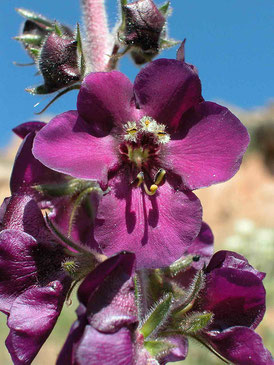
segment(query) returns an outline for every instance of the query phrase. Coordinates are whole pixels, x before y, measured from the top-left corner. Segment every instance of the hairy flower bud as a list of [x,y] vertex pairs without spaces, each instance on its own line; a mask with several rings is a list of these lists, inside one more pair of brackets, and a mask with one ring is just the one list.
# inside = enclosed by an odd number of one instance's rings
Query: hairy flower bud
[[62,24],[58,24],[57,26],[56,22],[48,19],[42,15],[25,9],[18,9],[16,11],[26,19],[23,25],[21,33],[19,36],[15,37],[15,39],[21,42],[26,50],[30,56],[35,62],[38,60],[41,48],[46,38],[52,33],[56,32],[57,27],[66,37],[73,38],[74,34],[72,30],[68,27]]
[[80,80],[80,71],[78,66],[77,47],[77,41],[70,38],[61,37],[56,34],[51,33],[45,41],[41,50],[39,61],[39,69],[44,79],[44,85],[40,86],[36,89],[36,93],[50,93],[58,90],[66,86],[68,86]]
[[138,0],[129,4],[122,3],[122,24],[119,29],[118,33],[118,37],[120,41],[130,48],[130,53],[136,64],[142,64],[150,61],[164,48],[169,47],[177,43],[177,42],[164,39],[166,35],[166,18],[168,14],[169,2],[158,9],[153,0]]

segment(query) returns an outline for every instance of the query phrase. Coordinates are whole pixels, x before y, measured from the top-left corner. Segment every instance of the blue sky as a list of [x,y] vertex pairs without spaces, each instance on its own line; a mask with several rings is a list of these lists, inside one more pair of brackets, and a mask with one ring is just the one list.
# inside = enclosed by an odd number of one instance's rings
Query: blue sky
[[[274,34],[273,30],[274,8],[274,0],[172,0],[173,13],[169,20],[169,33],[172,38],[179,40],[187,38],[186,49],[186,61],[197,65],[203,88],[203,95],[206,100],[223,100],[229,103],[245,108],[252,108],[263,105],[273,97]],[[40,109],[50,99],[43,97],[34,97],[24,91],[25,87],[39,84],[41,80],[36,76],[34,67],[16,67],[12,62],[28,63],[29,59],[20,46],[12,37],[18,34],[22,19],[14,10],[17,6],[35,10],[50,18],[55,19],[72,26],[81,21],[80,0],[0,0],[0,68],[1,72],[0,97],[1,118],[0,129],[0,147],[6,145],[11,137],[11,128],[25,121],[36,119],[34,112],[40,108],[32,108],[37,102],[41,101]],[[53,115],[71,109],[75,109],[77,92],[73,92],[55,103],[48,111]],[[138,70],[129,59],[125,58],[121,65],[121,70],[133,80]],[[115,25],[117,4],[116,0],[106,0],[111,26]],[[176,48],[162,53],[162,57],[175,58]],[[162,1],[155,0],[156,4],[160,5]]]

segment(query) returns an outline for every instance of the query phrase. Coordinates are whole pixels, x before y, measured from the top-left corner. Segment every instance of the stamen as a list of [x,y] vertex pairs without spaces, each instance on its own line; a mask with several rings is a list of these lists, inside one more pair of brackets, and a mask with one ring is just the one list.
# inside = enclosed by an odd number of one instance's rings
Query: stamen
[[157,173],[155,177],[155,180],[154,181],[156,185],[159,185],[163,180],[166,174],[166,171],[165,170],[161,168]]
[[158,142],[161,143],[165,144],[165,143],[169,142],[170,139],[170,135],[166,132],[165,131],[166,126],[163,124],[159,124],[157,127],[156,133],[155,133],[158,139]]
[[144,174],[141,170],[140,174],[139,172],[135,180],[130,183],[133,185],[135,185],[136,183],[136,187],[141,187],[139,186],[143,183],[144,179]]
[[125,140],[129,141],[136,142],[137,135],[138,131],[138,129],[136,125],[136,122],[132,122],[128,121],[124,126],[125,132],[126,130],[126,135],[124,137]]
[[157,123],[153,118],[146,116],[144,116],[140,121],[141,127],[141,131],[154,133],[157,129]]
[[145,183],[143,183],[145,191],[149,196],[153,196],[156,192],[158,188],[159,187],[155,184],[152,184],[149,190],[147,186]]

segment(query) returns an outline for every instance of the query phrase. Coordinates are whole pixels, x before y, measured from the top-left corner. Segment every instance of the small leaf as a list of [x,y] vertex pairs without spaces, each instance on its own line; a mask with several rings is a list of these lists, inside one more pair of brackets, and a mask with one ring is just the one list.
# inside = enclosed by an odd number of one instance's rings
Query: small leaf
[[156,330],[160,328],[167,319],[168,318],[171,311],[172,302],[173,298],[171,294],[167,294],[158,302],[155,304],[153,308],[147,316],[144,321],[140,330],[144,337],[145,338],[146,338],[157,331]]
[[41,45],[42,39],[43,38],[39,35],[31,34],[22,34],[22,35],[14,37],[14,39],[23,42],[25,44],[34,45],[38,46]]
[[16,11],[22,16],[27,19],[43,25],[49,30],[53,30],[54,29],[52,26],[52,21],[51,21],[45,17],[40,14],[33,12],[33,11],[21,8],[17,8]]
[[33,58],[37,59],[39,57],[40,51],[38,48],[28,47],[27,49],[29,52],[33,57]]
[[165,49],[170,48],[177,45],[181,43],[180,41],[176,41],[171,39],[160,39],[160,41],[159,45],[161,49]]
[[76,35],[77,49],[80,59],[80,73],[82,76],[86,73],[85,72],[86,65],[83,51],[82,40],[81,36],[80,27],[79,23],[77,23],[77,30]]
[[158,8],[161,13],[165,16],[168,15],[168,11],[170,10],[170,1],[166,1],[168,2],[164,4]]
[[185,320],[180,323],[180,327],[184,334],[191,334],[191,335],[195,334],[203,329],[207,326],[208,326],[211,321],[213,317],[213,313],[205,313],[195,312],[191,314],[192,315],[186,317]]
[[158,357],[161,355],[166,353],[175,347],[176,346],[167,341],[153,340],[155,341],[145,341],[144,344],[145,349],[154,357]]
[[55,22],[54,25],[54,31],[60,38],[63,34],[63,32],[61,28],[57,22]]

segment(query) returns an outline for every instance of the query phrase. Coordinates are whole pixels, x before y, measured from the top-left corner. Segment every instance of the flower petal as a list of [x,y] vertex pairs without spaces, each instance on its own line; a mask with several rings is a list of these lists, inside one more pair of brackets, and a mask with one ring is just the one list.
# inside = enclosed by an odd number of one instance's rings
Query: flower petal
[[33,132],[39,131],[42,127],[46,125],[46,123],[39,121],[32,121],[34,122],[29,122],[23,123],[14,128],[13,127],[13,132],[18,136],[23,139],[30,133]]
[[75,352],[82,337],[85,327],[87,324],[86,315],[85,317],[86,310],[85,306],[81,304],[80,304],[76,310],[78,318],[73,324],[63,347],[59,355],[57,360],[56,365],[74,365],[74,362]]
[[204,265],[208,264],[211,257],[212,257],[214,248],[213,245],[214,239],[213,234],[209,226],[204,222],[203,221],[201,228],[201,229],[197,237],[189,247],[186,251],[185,255],[193,254],[191,255],[198,255],[200,258],[198,262],[193,262],[192,266],[197,270],[202,269]]
[[135,80],[134,85],[134,90],[138,107],[142,110],[143,114],[154,118],[157,122],[166,124],[169,128],[169,132],[177,128],[181,117],[184,112],[202,100],[201,93],[201,84],[198,76],[188,64],[176,60],[166,59],[160,59],[150,63],[140,71]]
[[112,334],[100,333],[90,326],[87,326],[76,353],[76,362],[80,365],[96,365],[100,364],[109,365],[133,365],[134,355],[133,344],[131,338],[131,333],[129,329],[124,327]]
[[183,115],[181,123],[180,130],[177,134],[171,136],[172,140],[168,144],[167,166],[171,165],[175,173],[180,174],[186,187],[192,190],[228,180],[239,170],[243,155],[249,143],[249,138],[247,130],[235,116],[226,108],[210,102],[202,102],[187,113]]
[[84,304],[87,308],[89,298],[94,292],[104,281],[108,276],[112,274],[117,267],[123,268],[124,272],[129,276],[133,275],[134,270],[135,256],[134,254],[127,252],[121,252],[109,258],[96,267],[92,272],[88,274],[88,275],[79,287],[78,292],[78,298],[81,304]]
[[109,167],[117,162],[116,154],[113,150],[113,140],[112,136],[108,136],[100,138],[92,135],[90,130],[90,126],[80,117],[76,111],[70,111],[57,116],[38,133],[34,141],[33,151],[34,157],[38,159],[43,164],[52,169],[78,178],[89,179],[96,179],[100,180],[107,176],[107,172]]
[[213,333],[206,337],[206,338],[217,352],[233,363],[239,365],[273,365],[274,361],[269,351],[263,345],[261,337],[252,330],[248,328],[244,327],[233,327],[226,330],[220,333]]
[[37,248],[37,243],[35,239],[26,233],[14,230],[3,230],[0,234],[0,310],[8,314],[12,305],[12,304],[16,297],[30,286],[34,285],[37,281],[36,275],[37,273],[35,262],[31,254],[34,249]]
[[50,182],[52,183],[57,182],[64,178],[61,174],[49,169],[42,164],[36,159],[34,157],[32,153],[32,146],[35,135],[35,132],[28,133],[21,145],[17,153],[13,167],[10,184],[12,194],[16,192],[23,186],[29,187],[37,184],[41,184]]
[[189,192],[175,191],[166,183],[159,188],[159,192],[154,196],[150,197],[140,188],[131,188],[127,183],[122,180],[115,179],[112,186],[110,193],[104,196],[98,208],[98,218],[95,222],[95,238],[98,242],[103,252],[108,255],[124,250],[133,251],[136,255],[137,265],[138,269],[144,267],[153,268],[167,266],[180,257],[200,231],[202,210],[198,198],[193,194]]
[[247,259],[243,256],[235,252],[224,250],[220,250],[214,254],[209,264],[206,269],[205,273],[209,273],[212,271],[217,268],[224,268],[224,267],[237,269],[250,272],[254,274],[261,280],[263,280],[266,275],[266,274],[255,269],[249,264]]
[[46,225],[42,214],[35,200],[26,192],[26,194],[15,194],[11,197],[7,206],[5,214],[3,220],[3,229],[12,229],[22,231],[32,236],[41,242],[52,241],[52,236]]
[[6,341],[7,347],[11,355],[14,364],[19,365],[26,365],[30,364],[51,332],[61,311],[63,303],[65,299],[65,294],[63,285],[59,281],[55,281],[44,287],[34,287],[28,290],[18,297],[13,304],[8,321],[8,325],[10,329],[10,333]]
[[185,336],[175,335],[173,336],[165,337],[165,341],[166,340],[171,343],[171,345],[175,346],[174,348],[168,351],[168,355],[165,356],[160,359],[160,364],[165,364],[171,362],[175,362],[185,360],[186,357],[188,353],[188,340]]
[[204,310],[214,313],[214,319],[209,327],[210,331],[215,330],[219,331],[234,326],[243,326],[250,327],[254,329],[262,319],[265,312],[265,290],[261,280],[251,272],[224,267],[216,269],[211,272],[206,274],[206,282],[205,287],[200,294],[200,297],[197,304],[199,310]]
[[89,123],[94,135],[103,136],[108,134],[115,125],[125,124],[128,121],[132,121],[134,118],[134,114],[135,108],[133,100],[133,87],[129,79],[123,74],[117,71],[110,72],[99,72],[89,74],[83,81],[78,97],[77,106],[79,114],[83,119]]

